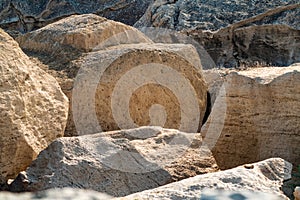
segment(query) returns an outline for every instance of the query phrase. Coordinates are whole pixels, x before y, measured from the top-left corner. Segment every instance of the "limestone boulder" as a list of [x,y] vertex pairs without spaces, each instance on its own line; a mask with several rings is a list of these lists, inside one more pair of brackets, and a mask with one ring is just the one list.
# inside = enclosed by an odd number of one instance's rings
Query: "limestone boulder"
[[[163,199],[167,200],[170,199],[174,200],[185,199],[225,199],[226,197],[232,197],[232,199],[239,199],[238,196],[242,199],[270,199],[275,200],[284,199],[288,199],[282,192],[280,189],[284,180],[290,179],[291,175],[292,165],[280,158],[274,158],[251,164],[249,164],[228,170],[209,174],[201,175],[183,180],[153,189],[130,195],[119,199],[121,200],[130,199]],[[213,191],[211,190],[221,190],[221,192]],[[237,198],[233,198],[234,195]]]
[[[102,131],[133,128],[140,126],[153,125],[179,129],[186,132],[196,132],[200,130],[206,110],[207,87],[202,74],[202,65],[194,46],[181,44],[155,44],[141,32],[134,28],[93,15],[80,15],[67,18],[38,30],[26,34],[17,38],[22,48],[30,55],[35,58],[41,67],[57,78],[63,90],[70,100],[70,110],[66,132],[67,136],[96,133]],[[48,56],[49,52],[53,56]]]
[[[142,42],[147,43],[151,43],[150,39],[133,27],[98,16],[94,14],[85,14],[83,15],[73,15],[63,19],[32,32],[22,35],[16,39],[22,48],[28,51],[48,53],[55,55],[68,52],[65,51],[88,52],[109,46],[132,43],[138,43]],[[115,40],[111,37],[119,34],[123,34]]]
[[67,119],[68,107],[68,100],[61,90],[56,80],[29,60],[19,47],[17,43],[6,33],[0,29],[0,74],[1,78],[0,83],[0,129],[1,133],[0,140],[0,184],[2,184],[10,178],[15,178],[18,173],[26,168],[36,156],[54,140],[59,137],[63,137]]
[[104,51],[91,52],[77,64],[81,67],[75,79],[72,95],[72,107],[73,119],[76,126],[77,134],[82,134],[95,133],[101,131],[135,128],[141,126],[153,125],[167,128],[178,129],[185,132],[199,132],[206,112],[207,92],[207,88],[206,83],[203,77],[201,64],[197,52],[193,46],[182,44],[130,44],[111,48]]
[[260,68],[255,68],[243,71],[233,72],[228,73],[225,77],[225,82],[221,88],[223,88],[217,97],[210,116],[202,131],[203,136],[210,146],[220,168],[225,169],[231,168],[249,162],[254,162],[276,156],[283,158],[298,167],[299,163],[300,121],[300,105],[299,101],[300,97],[300,66],[297,64],[289,67],[278,68],[274,67]]
[[106,193],[113,196],[124,196],[133,193],[157,187],[174,181],[204,173],[217,171],[218,170],[210,151],[203,147],[201,156],[199,150],[202,145],[202,141],[200,135],[185,133],[170,129],[163,129],[159,127],[143,127],[136,129],[110,132],[74,137],[66,137],[58,139],[48,146],[48,148],[40,153],[38,157],[25,172],[21,172],[10,186],[10,191],[36,191],[54,188],[70,187],[74,188],[89,189]]

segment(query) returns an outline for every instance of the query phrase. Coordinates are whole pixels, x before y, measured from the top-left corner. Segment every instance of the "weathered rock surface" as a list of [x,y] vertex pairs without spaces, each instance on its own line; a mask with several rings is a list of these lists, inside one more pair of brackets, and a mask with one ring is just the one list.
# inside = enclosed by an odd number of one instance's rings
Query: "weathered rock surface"
[[190,134],[168,129],[164,129],[157,127],[142,127],[137,129],[119,131],[80,136],[79,137],[61,138],[50,144],[46,150],[42,151],[38,157],[26,171],[19,174],[19,175],[10,186],[12,191],[32,191],[43,190],[53,188],[69,187],[90,189],[107,193],[114,196],[124,196],[136,192],[157,187],[174,181],[204,173],[216,171],[217,168],[209,150],[200,156],[199,149],[201,142],[200,135]]
[[285,25],[266,25],[242,27],[243,23],[238,23],[215,32],[192,31],[188,34],[191,36],[203,46],[211,57],[215,62],[217,66],[228,67],[235,67],[254,66],[261,64],[275,66],[287,66],[300,61],[300,30],[297,30]]
[[257,63],[264,63],[265,65],[286,66],[296,62],[300,62],[299,42],[300,34],[299,28],[300,16],[300,5],[298,1],[242,1],[217,1],[213,0],[203,2],[199,0],[180,0],[178,1],[155,1],[149,8],[147,12],[135,26],[138,27],[153,26],[159,28],[167,28],[175,30],[180,30],[195,38],[207,51],[217,65],[223,67],[239,67],[242,65],[254,65]]
[[[210,116],[202,131],[205,140],[210,146],[220,168],[225,169],[237,166],[249,162],[253,162],[272,157],[279,157],[283,158],[297,166],[299,165],[300,139],[300,114],[300,95],[300,65],[294,65],[294,66],[279,68],[274,67],[249,69],[245,71],[233,72],[225,76],[225,82],[223,86],[224,91],[219,94],[215,101],[220,103],[214,105]],[[214,131],[215,130],[213,134],[209,133],[211,127]],[[220,114],[218,110],[226,110]]]
[[[105,48],[105,47],[131,43],[151,43],[150,39],[136,29],[121,23],[117,22],[92,14],[87,14],[83,15],[74,15],[58,21],[40,29],[21,36],[16,39],[22,48],[28,51],[50,53],[55,55],[63,53],[71,53],[66,51],[88,52],[93,51]],[[120,40],[112,40],[111,36],[122,34],[122,37],[116,38]]]
[[[111,130],[133,128],[148,125],[155,125],[179,129],[186,132],[197,132],[200,128],[205,115],[207,86],[202,76],[202,66],[196,51],[191,45],[175,44],[155,44],[142,33],[131,27],[93,15],[84,15],[80,16],[72,16],[45,27],[39,30],[31,32],[17,38],[22,48],[48,65],[41,67],[57,78],[63,90],[74,104],[70,104],[70,113],[66,132],[66,136],[94,133]],[[72,97],[72,89],[76,96],[74,100]],[[129,104],[121,106],[120,102]],[[78,85],[74,88],[74,80]],[[122,100],[115,100],[116,96]],[[47,56],[49,53],[54,56]],[[144,114],[148,112],[150,116]],[[130,110],[124,112],[124,109]],[[76,134],[75,125],[77,130]]]
[[[280,158],[273,158],[267,160],[252,164],[247,165],[224,171],[202,175],[190,178],[153,189],[130,195],[119,199],[123,200],[128,199],[170,199],[174,200],[181,199],[207,199],[207,192],[202,193],[203,190],[212,189],[219,189],[227,191],[234,191],[238,192],[246,190],[251,191],[255,195],[253,192],[260,192],[269,194],[270,199],[288,199],[283,194],[280,188],[283,183],[283,181],[289,179],[291,176],[292,165]],[[263,198],[255,198],[258,199],[265,199]],[[263,197],[263,195],[259,197]]]
[[85,190],[68,188],[64,188],[62,189],[51,189],[34,193],[18,193],[0,192],[0,199],[9,200],[32,200],[36,199],[45,200],[71,200],[69,199],[76,200],[106,200],[114,198],[106,194],[90,190]]
[[15,32],[20,32],[22,33],[34,30],[56,21],[67,16],[75,14],[84,14],[93,13],[113,20],[122,22],[126,24],[132,25],[143,15],[151,1],[152,0],[117,0],[113,1],[105,0],[69,0],[57,1],[45,0],[36,2],[27,0],[26,1],[10,0],[2,0],[0,7],[0,26],[8,31]]
[[224,1],[212,0],[205,1],[199,0],[180,0],[176,1],[162,0],[155,0],[149,7],[145,15],[134,25],[137,27],[160,27],[178,30],[217,30],[226,27],[231,24],[244,20],[269,11],[271,15],[266,15],[261,19],[256,22],[256,24],[285,24],[293,27],[299,29],[300,14],[299,3],[297,0],[277,0],[273,1],[263,0],[264,1],[258,0],[251,1],[245,0],[228,0]]
[[[196,132],[200,130],[206,109],[206,103],[207,87],[203,77],[201,65],[196,51],[191,45],[177,44],[134,44],[121,46],[102,51],[89,53],[80,64],[82,67],[75,80],[73,91],[73,117],[78,134],[94,133],[102,130],[106,131],[111,130],[134,128],[141,126],[153,125],[176,129],[186,132]],[[90,120],[96,117],[95,121]]]
[[64,131],[66,124],[68,109],[68,100],[61,90],[56,80],[31,62],[27,56],[23,53],[16,42],[6,33],[0,29],[0,77],[0,130],[1,134],[0,139],[0,184],[4,183],[9,178],[14,178],[21,171],[25,169],[38,154],[42,150],[47,147],[49,143],[55,139],[64,135]]

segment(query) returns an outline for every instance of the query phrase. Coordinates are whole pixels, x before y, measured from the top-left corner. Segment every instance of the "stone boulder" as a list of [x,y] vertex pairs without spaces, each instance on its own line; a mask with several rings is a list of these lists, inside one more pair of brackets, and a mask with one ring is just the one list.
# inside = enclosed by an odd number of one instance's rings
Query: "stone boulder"
[[133,1],[129,0],[117,0],[113,1],[105,0],[71,0],[57,1],[45,0],[37,2],[29,1],[7,0],[2,0],[0,8],[0,26],[6,30],[16,34],[20,33],[29,32],[47,25],[68,16],[75,14],[84,14],[93,13],[113,20],[122,22],[126,24],[133,25],[143,15],[151,1],[152,0],[137,0]]
[[[47,26],[32,32],[20,36],[16,39],[22,48],[28,51],[48,53],[56,55],[63,53],[67,53],[66,51],[88,52],[98,50],[110,46],[114,46],[122,44],[139,43],[143,42],[146,43],[151,43],[151,40],[134,28],[121,23],[117,22],[92,14],[86,14],[82,15],[73,15],[48,25]],[[117,40],[113,40],[111,37],[119,34],[123,34]]]
[[217,171],[218,170],[210,151],[204,147],[202,148],[205,153],[200,155],[199,150],[202,144],[200,134],[193,134],[185,133],[170,129],[164,129],[157,127],[142,127],[137,129],[110,132],[74,137],[66,137],[58,139],[48,146],[46,150],[42,151],[38,157],[25,172],[21,172],[10,186],[10,191],[37,191],[52,188],[72,187],[73,188],[90,189],[109,194],[113,196],[124,196],[136,192],[157,187],[175,181],[194,176],[198,174]]
[[0,199],[11,200],[21,199],[24,200],[31,200],[35,199],[46,200],[55,200],[53,199],[60,200],[71,200],[69,199],[76,200],[106,200],[114,198],[110,196],[105,194],[90,190],[83,190],[79,189],[65,188],[60,189],[56,188],[58,189],[51,189],[34,193],[28,193],[30,192],[24,193],[16,193],[4,192],[0,192]]
[[[153,189],[134,194],[118,199],[122,200],[137,199],[141,200],[146,199],[170,199],[174,200],[185,199],[213,199],[211,200],[225,199],[225,194],[231,193],[231,195],[235,195],[236,199],[270,199],[275,200],[284,199],[288,199],[282,192],[280,189],[284,180],[290,179],[291,175],[292,165],[280,158],[274,158],[252,164],[249,164],[232,169],[198,176],[190,178]],[[212,195],[211,189],[216,190],[223,190],[222,193]],[[224,198],[215,198],[222,195]],[[249,198],[253,196],[256,198]],[[238,198],[243,197],[245,198]]]
[[[216,99],[209,118],[201,132],[214,155],[220,168],[225,169],[231,168],[249,162],[254,162],[276,156],[283,158],[298,167],[300,159],[299,155],[300,149],[300,120],[300,65],[294,65],[293,66],[280,68],[272,67],[247,69],[249,70],[228,73],[225,77],[225,81],[220,92]],[[219,110],[223,110],[220,114]]]
[[68,111],[68,100],[61,90],[56,80],[29,60],[19,47],[17,43],[6,33],[0,29],[0,74],[1,78],[0,83],[0,130],[1,134],[0,139],[0,184],[2,184],[10,178],[15,178],[18,173],[26,168],[36,156],[54,140],[59,137],[63,137],[66,124]]
[[300,30],[299,22],[300,20],[300,6],[298,0],[275,0],[271,2],[267,0],[253,0],[255,1],[241,0],[237,1],[231,0],[222,1],[210,0],[205,1],[197,0],[180,0],[176,1],[162,0],[155,0],[149,7],[144,15],[134,26],[137,27],[159,27],[178,30],[208,30],[215,31],[221,28],[223,28],[240,21],[245,20],[258,15],[263,15],[261,19],[252,23],[261,24],[285,24],[293,27]]
[[73,117],[76,127],[77,135],[113,130],[135,128],[141,126],[153,125],[167,128],[178,129],[185,132],[196,132],[200,131],[206,110],[207,94],[207,87],[202,74],[202,70],[199,58],[196,50],[191,45],[177,44],[133,44],[115,47],[104,51],[91,52],[82,60],[77,64],[82,67],[75,78],[72,96],[72,109]]
[[90,14],[70,17],[49,25],[41,29],[26,34],[17,38],[20,45],[28,54],[42,62],[41,67],[57,78],[63,90],[70,100],[70,108],[68,124],[65,135],[69,136],[83,134],[88,134],[119,129],[135,128],[139,126],[154,125],[178,129],[187,132],[196,132],[200,130],[206,110],[207,87],[202,75],[202,65],[194,46],[181,44],[155,44],[142,33],[134,28]]

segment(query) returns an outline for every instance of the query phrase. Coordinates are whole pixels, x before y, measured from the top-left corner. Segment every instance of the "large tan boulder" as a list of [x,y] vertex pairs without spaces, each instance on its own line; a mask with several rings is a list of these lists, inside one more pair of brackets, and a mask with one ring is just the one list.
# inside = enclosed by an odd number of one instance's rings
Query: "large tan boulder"
[[64,130],[66,125],[68,109],[68,100],[61,90],[56,80],[31,62],[27,56],[22,52],[17,43],[10,36],[0,29],[0,98],[0,184],[10,178],[14,178],[21,171],[25,169],[38,154],[42,150],[47,147],[49,143],[55,139],[64,135]]
[[74,85],[72,95],[72,111],[74,120],[78,134],[85,134],[112,130],[134,128],[141,126],[153,125],[176,129],[186,132],[197,132],[200,130],[206,109],[207,95],[207,87],[202,74],[202,70],[199,58],[194,47],[190,45],[180,44],[132,44],[111,48],[104,51],[91,52],[80,62],[81,69],[78,73]]
[[[299,165],[300,139],[300,65],[293,66],[280,68],[273,67],[249,69],[245,71],[233,72],[224,75],[225,81],[212,109],[212,112],[202,132],[214,155],[221,169],[231,168],[249,162],[253,162],[277,156],[283,158],[297,166]],[[218,110],[224,110],[221,114]]]
[[185,199],[211,199],[215,200],[230,199],[238,199],[236,197],[240,197],[243,199],[268,199],[273,200],[288,199],[280,189],[283,183],[283,181],[289,179],[291,176],[292,165],[280,158],[274,158],[251,164],[249,164],[232,169],[208,174],[200,175],[153,189],[130,195],[122,198],[117,198],[120,200],[126,200],[137,199],[141,200],[152,199],[176,200]]
[[[68,123],[65,135],[70,136],[84,134],[149,125],[156,125],[168,128],[175,128],[187,132],[196,132],[200,130],[206,109],[207,87],[202,74],[202,66],[197,52],[193,46],[180,44],[155,44],[142,33],[135,28],[94,15],[93,14],[72,16],[54,23],[36,31],[31,32],[17,38],[20,45],[27,52],[44,63],[39,65],[57,78],[63,90],[70,100],[70,109]],[[54,55],[49,57],[48,54]]]
[[[34,51],[51,53],[56,55],[62,52],[59,51],[74,50],[87,52],[104,47],[105,41],[115,35],[123,33],[121,40],[112,42],[106,45],[110,46],[129,43],[151,42],[151,40],[149,39],[136,29],[130,26],[117,22],[92,14],[85,14],[83,15],[74,15],[63,19],[32,32],[23,35],[17,38],[17,40],[22,48],[27,50]],[[124,34],[125,31],[128,34]]]
[[159,127],[141,127],[136,129],[117,131],[87,135],[76,137],[66,137],[58,139],[48,146],[48,148],[40,153],[38,157],[26,171],[19,174],[9,188],[13,191],[34,191],[55,188],[68,187],[90,189],[107,193],[113,196],[124,196],[136,192],[157,187],[168,183],[208,172],[213,172],[218,170],[210,151],[204,147],[201,156],[199,150],[202,144],[200,134],[186,133],[171,129],[163,129]]

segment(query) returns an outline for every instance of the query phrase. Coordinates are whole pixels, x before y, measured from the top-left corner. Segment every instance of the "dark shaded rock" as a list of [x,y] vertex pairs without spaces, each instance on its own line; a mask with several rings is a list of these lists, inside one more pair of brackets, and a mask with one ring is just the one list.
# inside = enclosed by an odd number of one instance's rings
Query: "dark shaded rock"
[[[300,3],[296,0],[278,0],[274,1],[264,0],[263,1],[259,0],[250,1],[246,0],[225,0],[227,1],[211,0],[206,1],[200,0],[179,0],[175,1],[171,0],[155,0],[149,7],[145,15],[134,25],[137,27],[153,26],[154,27],[161,27],[178,30],[217,30],[228,26],[235,23],[263,13],[271,9],[278,9],[277,7]],[[289,9],[281,11],[273,15],[265,17],[254,23],[261,24],[284,24],[289,25],[297,29],[300,29],[299,23],[300,19],[300,10],[298,5],[298,9]]]
[[27,0],[23,1],[15,0],[2,0],[0,4],[0,27],[8,31],[11,31],[12,34],[20,32],[22,33],[37,29],[70,15],[77,14],[82,14],[93,13],[113,20],[122,22],[126,24],[132,25],[143,15],[151,1],[152,0],[112,0],[114,1],[106,0],[64,0],[60,1],[44,0],[39,1]]

